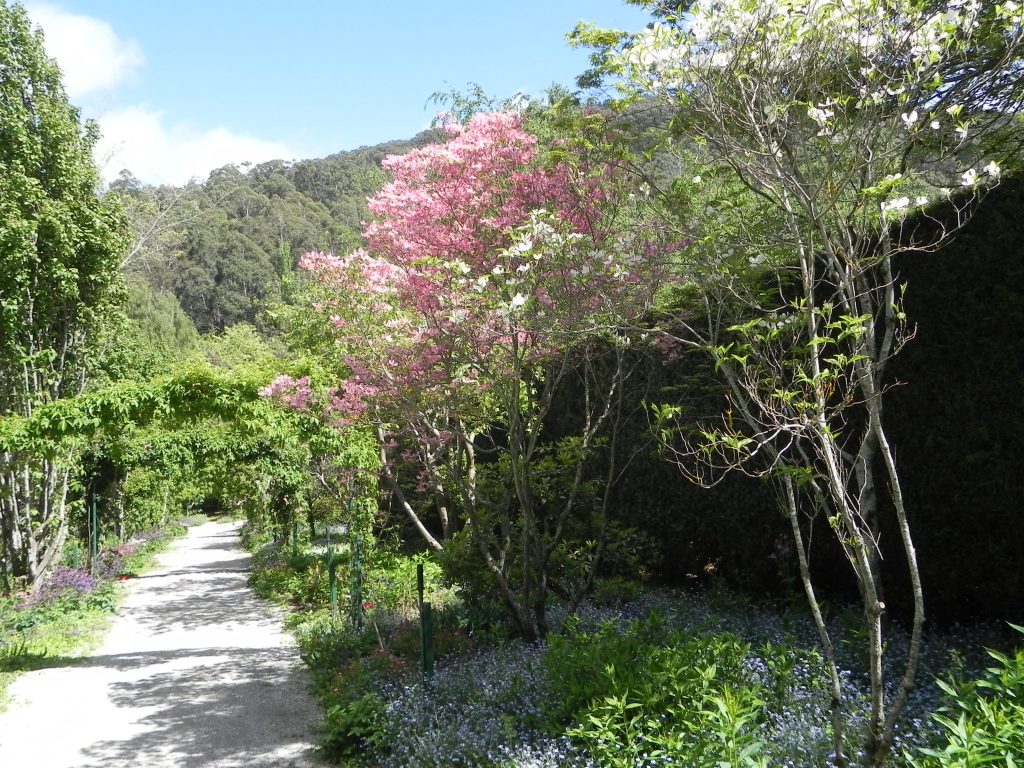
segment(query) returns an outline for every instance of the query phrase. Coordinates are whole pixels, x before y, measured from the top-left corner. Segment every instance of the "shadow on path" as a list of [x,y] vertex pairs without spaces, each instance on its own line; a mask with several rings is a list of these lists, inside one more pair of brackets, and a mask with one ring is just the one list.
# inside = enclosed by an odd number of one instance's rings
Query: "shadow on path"
[[288,755],[302,752],[310,734],[301,726],[282,732],[281,728],[267,728],[267,723],[294,721],[295,694],[304,690],[307,678],[294,664],[294,650],[283,648],[255,650],[211,647],[198,649],[118,654],[93,657],[88,665],[135,672],[130,681],[112,683],[108,697],[117,706],[146,712],[138,721],[145,731],[127,739],[100,741],[82,750],[87,761],[81,768],[112,768],[116,766],[174,765],[183,768],[205,768],[209,766],[288,766]]

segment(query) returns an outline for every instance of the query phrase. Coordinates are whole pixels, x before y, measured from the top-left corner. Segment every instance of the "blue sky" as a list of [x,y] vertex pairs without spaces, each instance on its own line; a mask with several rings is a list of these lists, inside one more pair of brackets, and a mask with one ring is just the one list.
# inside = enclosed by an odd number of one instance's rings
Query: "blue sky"
[[520,2],[317,0],[266,3],[237,0],[28,0],[25,4],[33,21],[43,27],[49,53],[61,64],[71,100],[99,123],[104,135],[96,157],[107,180],[126,166],[146,183],[180,183],[231,162],[320,157],[342,150],[412,136],[428,124],[437,108],[426,103],[433,92],[479,83],[491,96],[507,97],[520,90],[537,96],[554,82],[570,85],[586,65],[586,52],[568,49],[564,36],[581,19],[620,29],[640,30],[650,17],[620,0],[529,0]]

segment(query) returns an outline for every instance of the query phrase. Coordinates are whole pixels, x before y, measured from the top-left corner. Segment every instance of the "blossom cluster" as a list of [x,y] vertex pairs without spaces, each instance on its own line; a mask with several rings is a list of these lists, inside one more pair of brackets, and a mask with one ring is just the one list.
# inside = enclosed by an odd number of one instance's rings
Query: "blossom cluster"
[[[415,455],[426,465],[444,452],[429,440],[452,432],[446,420],[456,417],[475,424],[493,415],[495,403],[520,405],[513,394],[523,377],[569,350],[584,337],[642,315],[659,283],[654,233],[641,226],[626,228],[611,225],[604,212],[616,192],[616,173],[602,166],[590,167],[583,159],[548,161],[541,157],[537,138],[524,129],[521,115],[504,112],[476,115],[465,125],[448,125],[449,140],[389,158],[383,163],[394,179],[368,202],[376,218],[363,229],[368,245],[344,256],[310,252],[299,261],[319,291],[316,306],[349,373],[328,409],[343,421],[369,418],[386,430],[396,425],[417,444]],[[297,407],[307,407],[308,394],[301,382],[282,378],[264,392]]]
[[[688,25],[653,24],[609,57],[607,67],[620,75],[623,90],[684,100],[696,111],[719,115],[735,129],[751,132],[744,138],[769,148],[772,156],[744,158],[745,164],[772,166],[772,158],[783,163],[780,142],[799,142],[798,136],[820,141],[818,153],[841,154],[842,148],[871,146],[872,168],[879,175],[863,184],[865,194],[915,146],[929,142],[933,169],[929,184],[935,184],[936,170],[950,177],[946,185],[972,188],[994,182],[1001,172],[994,160],[979,168],[937,163],[964,154],[985,114],[1014,111],[1019,106],[1016,86],[983,73],[966,78],[960,62],[985,57],[993,36],[998,37],[1008,59],[1018,61],[1024,41],[1024,10],[1018,2],[984,4],[976,0],[951,0],[923,5],[912,0],[704,0],[695,4]],[[883,217],[901,216],[928,203],[925,186],[908,173],[899,186],[903,192],[881,202],[877,212]],[[723,96],[737,101],[732,112],[719,106]],[[824,79],[811,72],[829,73]]]

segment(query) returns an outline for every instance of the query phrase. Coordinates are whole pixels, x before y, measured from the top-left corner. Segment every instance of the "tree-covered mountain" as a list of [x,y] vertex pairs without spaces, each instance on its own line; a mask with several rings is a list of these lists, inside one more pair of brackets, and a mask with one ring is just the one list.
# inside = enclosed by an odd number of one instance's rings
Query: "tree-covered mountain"
[[281,297],[282,280],[294,269],[296,259],[309,250],[346,251],[361,243],[360,224],[368,215],[365,200],[387,180],[380,162],[388,155],[401,154],[436,139],[436,133],[427,130],[412,139],[390,142],[335,154],[325,158],[290,162],[275,160],[244,169],[230,165],[216,170],[203,182],[181,187],[145,187],[126,170],[110,187],[120,196],[134,224],[137,240],[126,259],[125,268],[159,294],[173,295],[200,332],[219,331],[241,322],[264,326],[266,306]]

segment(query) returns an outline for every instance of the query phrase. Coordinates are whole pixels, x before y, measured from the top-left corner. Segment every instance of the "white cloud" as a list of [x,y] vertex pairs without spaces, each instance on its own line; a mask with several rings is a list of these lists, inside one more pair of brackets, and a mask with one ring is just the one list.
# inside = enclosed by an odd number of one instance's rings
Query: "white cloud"
[[43,28],[47,53],[56,59],[62,70],[64,84],[71,101],[84,107],[84,114],[97,120],[103,134],[94,154],[104,179],[109,183],[125,168],[145,183],[183,184],[193,178],[202,180],[214,169],[228,164],[293,158],[296,154],[283,144],[235,133],[224,127],[202,128],[183,122],[175,116],[143,106],[119,106],[115,92],[119,85],[135,82],[145,61],[140,46],[134,41],[121,38],[106,21],[88,16],[75,14],[45,1],[25,3],[32,23]]
[[238,134],[222,127],[201,130],[185,124],[168,125],[164,114],[141,107],[131,107],[112,111],[98,119],[102,137],[96,148],[96,160],[106,181],[114,180],[125,167],[144,183],[181,185],[193,178],[204,180],[210,171],[228,164],[248,162],[255,164],[274,159],[292,159],[297,155],[284,144]]
[[45,2],[32,2],[25,5],[33,24],[43,27],[47,54],[57,60],[63,74],[63,81],[69,97],[74,102],[89,96],[111,93],[119,84],[132,81],[144,63],[141,47],[134,41],[121,39],[107,22],[87,16],[75,14]]

